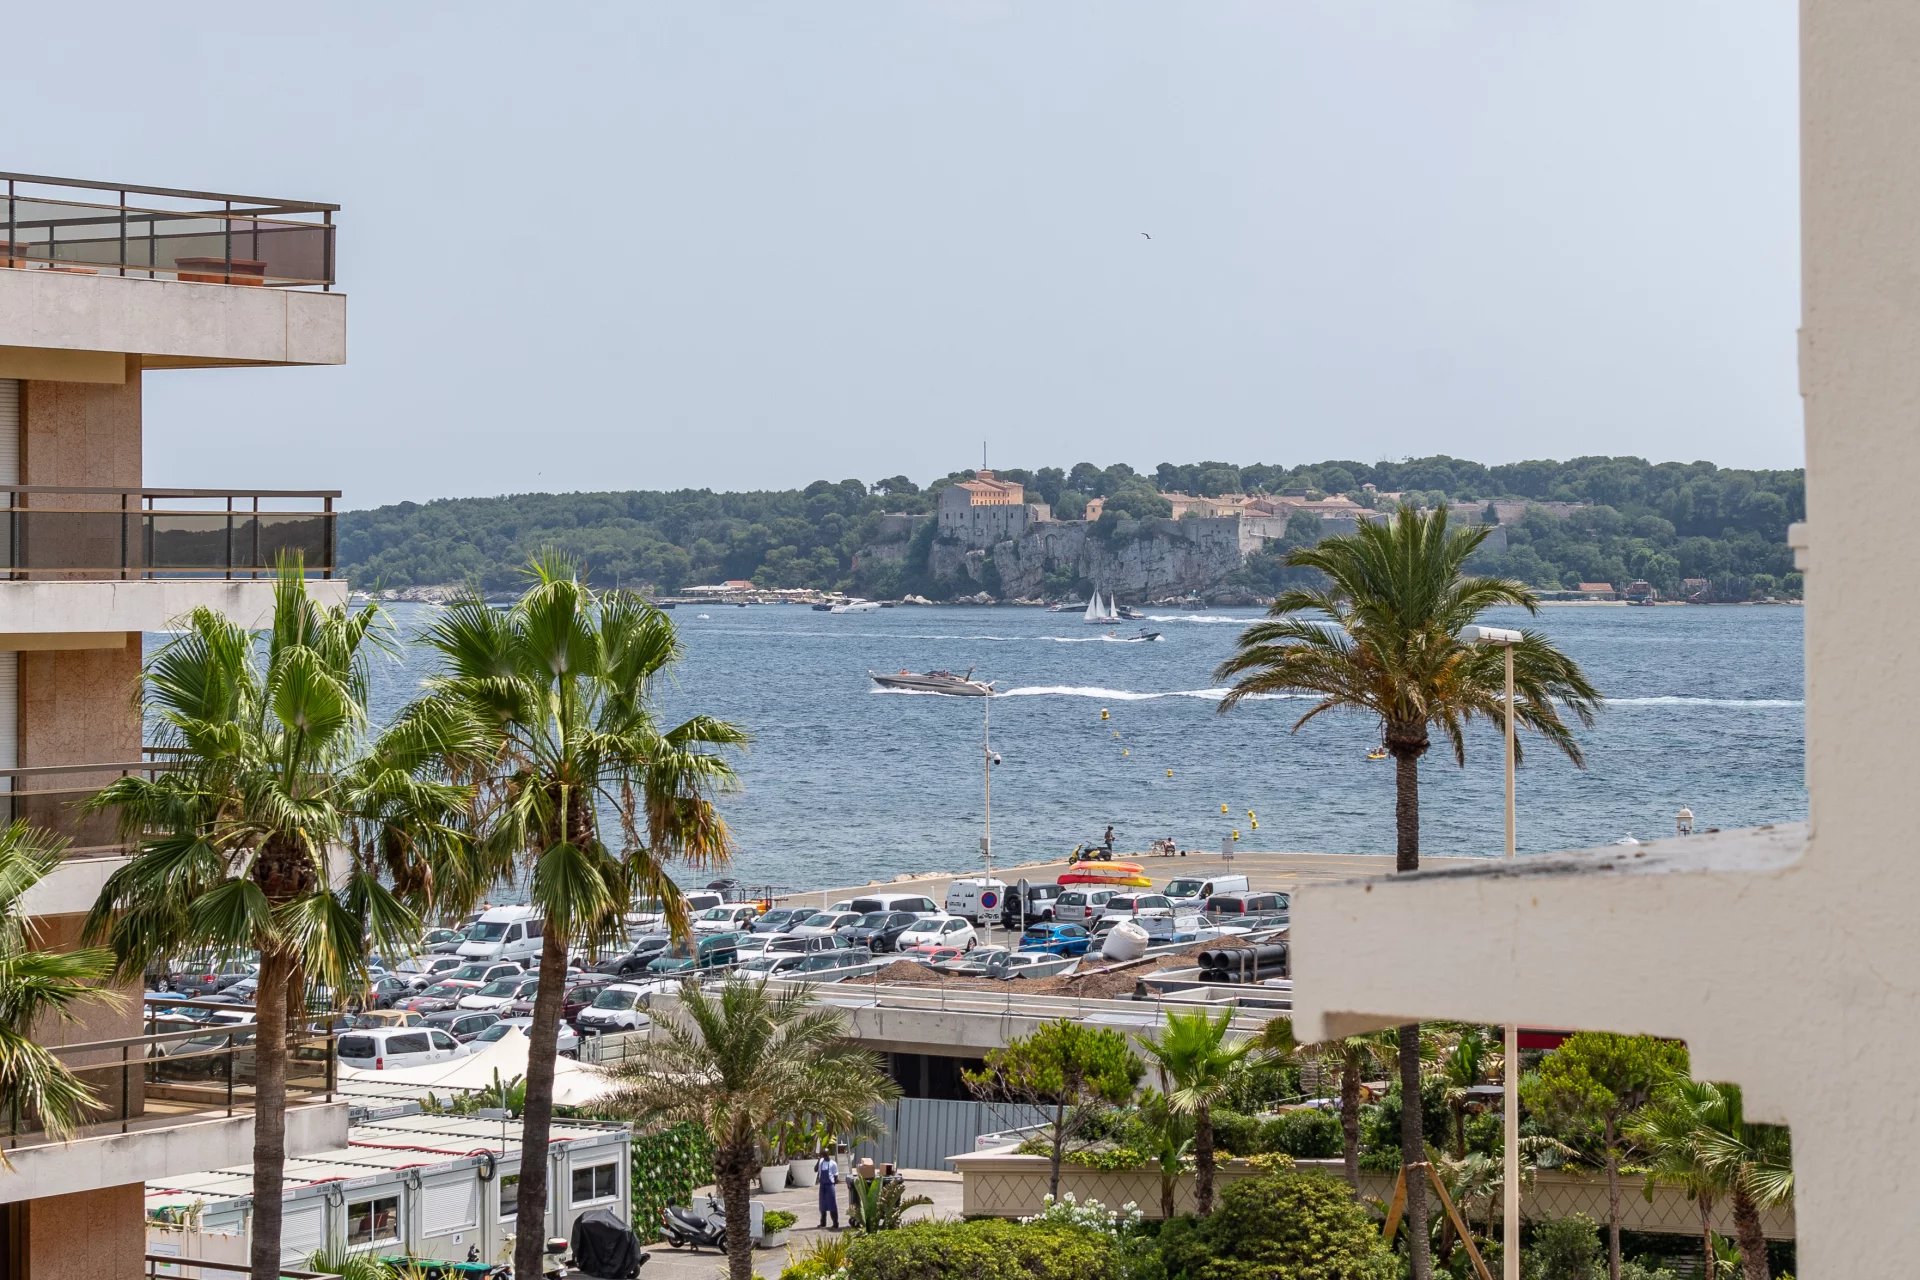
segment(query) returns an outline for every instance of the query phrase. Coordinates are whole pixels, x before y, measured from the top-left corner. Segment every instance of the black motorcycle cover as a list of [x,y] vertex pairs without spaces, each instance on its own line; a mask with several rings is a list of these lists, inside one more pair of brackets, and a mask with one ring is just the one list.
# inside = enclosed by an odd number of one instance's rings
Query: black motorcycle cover
[[637,1236],[609,1210],[594,1210],[582,1215],[575,1223],[570,1242],[575,1267],[586,1275],[604,1280],[636,1280],[645,1259]]

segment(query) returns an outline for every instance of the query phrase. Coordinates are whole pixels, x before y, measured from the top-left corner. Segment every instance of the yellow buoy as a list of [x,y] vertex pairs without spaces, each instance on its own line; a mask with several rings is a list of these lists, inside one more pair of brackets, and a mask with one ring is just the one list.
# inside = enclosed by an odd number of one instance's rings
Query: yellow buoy
[[1259,825],[1257,819],[1253,819],[1250,823],[1251,829],[1257,830]]
[[1109,720],[1109,713],[1108,709],[1103,708],[1100,713],[1100,718],[1103,722]]
[[1229,809],[1227,804],[1223,802],[1220,806],[1220,810],[1223,815],[1229,812]]
[[1238,842],[1240,838],[1240,832],[1236,829],[1232,831],[1232,841]]
[[1170,768],[1165,770],[1167,778],[1172,778],[1174,775],[1174,771]]
[[1130,750],[1123,747],[1122,753],[1123,757],[1130,755]]

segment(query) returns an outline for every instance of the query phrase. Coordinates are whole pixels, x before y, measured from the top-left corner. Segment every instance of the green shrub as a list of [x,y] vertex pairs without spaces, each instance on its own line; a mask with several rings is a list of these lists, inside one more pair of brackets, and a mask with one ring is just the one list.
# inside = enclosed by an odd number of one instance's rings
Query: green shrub
[[1582,1213],[1568,1217],[1542,1221],[1533,1226],[1531,1242],[1523,1252],[1523,1274],[1526,1280],[1598,1280],[1603,1268],[1599,1235],[1595,1221]]
[[1184,1218],[1165,1224],[1160,1237],[1160,1257],[1166,1280],[1393,1280],[1398,1273],[1394,1255],[1380,1238],[1379,1230],[1343,1181],[1315,1173],[1284,1173],[1236,1182],[1224,1190],[1213,1214],[1204,1220]]
[[1150,1157],[1140,1150],[1127,1146],[1083,1148],[1070,1151],[1063,1156],[1064,1162],[1099,1171],[1131,1170],[1145,1167],[1150,1161]]
[[798,1219],[796,1214],[783,1210],[769,1210],[763,1216],[763,1232],[770,1235],[792,1227]]
[[1230,1110],[1217,1109],[1212,1112],[1215,1148],[1237,1155],[1248,1155],[1260,1150],[1259,1137],[1260,1122],[1252,1116]]
[[1639,1262],[1631,1260],[1624,1260],[1621,1267],[1621,1280],[1680,1280],[1676,1272],[1664,1267],[1650,1267]]
[[1285,1112],[1261,1124],[1258,1136],[1259,1149],[1263,1151],[1282,1152],[1301,1159],[1327,1159],[1340,1157],[1343,1153],[1343,1140],[1339,1117],[1333,1113],[1314,1109],[1304,1109]]
[[823,1235],[815,1238],[806,1250],[798,1255],[789,1250],[789,1264],[781,1271],[779,1280],[826,1280],[846,1267],[850,1237],[843,1235]]
[[964,1222],[919,1222],[880,1235],[856,1237],[848,1247],[848,1280],[1118,1280],[1118,1266],[1113,1240],[1090,1230],[1041,1224],[1025,1225],[995,1219]]

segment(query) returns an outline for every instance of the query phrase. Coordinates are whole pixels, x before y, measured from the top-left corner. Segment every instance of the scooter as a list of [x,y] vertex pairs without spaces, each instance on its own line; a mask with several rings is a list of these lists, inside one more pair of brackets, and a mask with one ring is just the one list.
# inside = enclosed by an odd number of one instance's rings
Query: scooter
[[685,1245],[697,1250],[702,1247],[711,1247],[722,1253],[726,1250],[727,1225],[724,1209],[716,1198],[709,1194],[705,1213],[699,1212],[690,1207],[670,1206],[662,1210],[662,1231],[669,1245],[676,1249]]

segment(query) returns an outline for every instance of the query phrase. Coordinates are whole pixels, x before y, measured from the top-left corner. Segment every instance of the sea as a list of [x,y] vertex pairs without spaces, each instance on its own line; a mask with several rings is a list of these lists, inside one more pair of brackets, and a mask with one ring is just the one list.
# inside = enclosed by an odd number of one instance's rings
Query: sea
[[[1296,726],[1312,701],[1300,696],[1253,699],[1223,714],[1215,671],[1258,610],[1154,608],[1119,631],[1158,630],[1158,641],[1124,643],[1073,614],[1014,607],[908,607],[837,616],[800,607],[695,605],[672,611],[687,654],[658,693],[663,720],[710,714],[746,728],[753,744],[735,760],[741,788],[719,800],[738,847],[733,872],[752,884],[799,890],[853,884],[903,873],[978,869],[986,823],[986,749],[992,746],[991,833],[997,865],[1057,858],[1113,825],[1123,852],[1169,836],[1188,850],[1272,850],[1367,854],[1393,852],[1393,764],[1365,758],[1379,731],[1365,716],[1330,714]],[[1532,619],[1517,611],[1490,611],[1486,625],[1537,628],[1582,664],[1607,701],[1595,726],[1578,731],[1585,767],[1523,737],[1517,788],[1518,842],[1522,854],[1668,836],[1683,805],[1704,829],[1804,818],[1802,612],[1798,607],[1657,607],[1545,607]],[[1499,856],[1504,844],[1500,736],[1482,725],[1470,737],[1464,766],[1439,742],[1421,765],[1422,848],[1429,855]],[[373,716],[383,722],[417,693],[432,657],[408,639],[433,619],[435,605],[388,605],[403,645],[375,670]],[[990,699],[879,691],[867,673],[937,668],[995,682]]]

